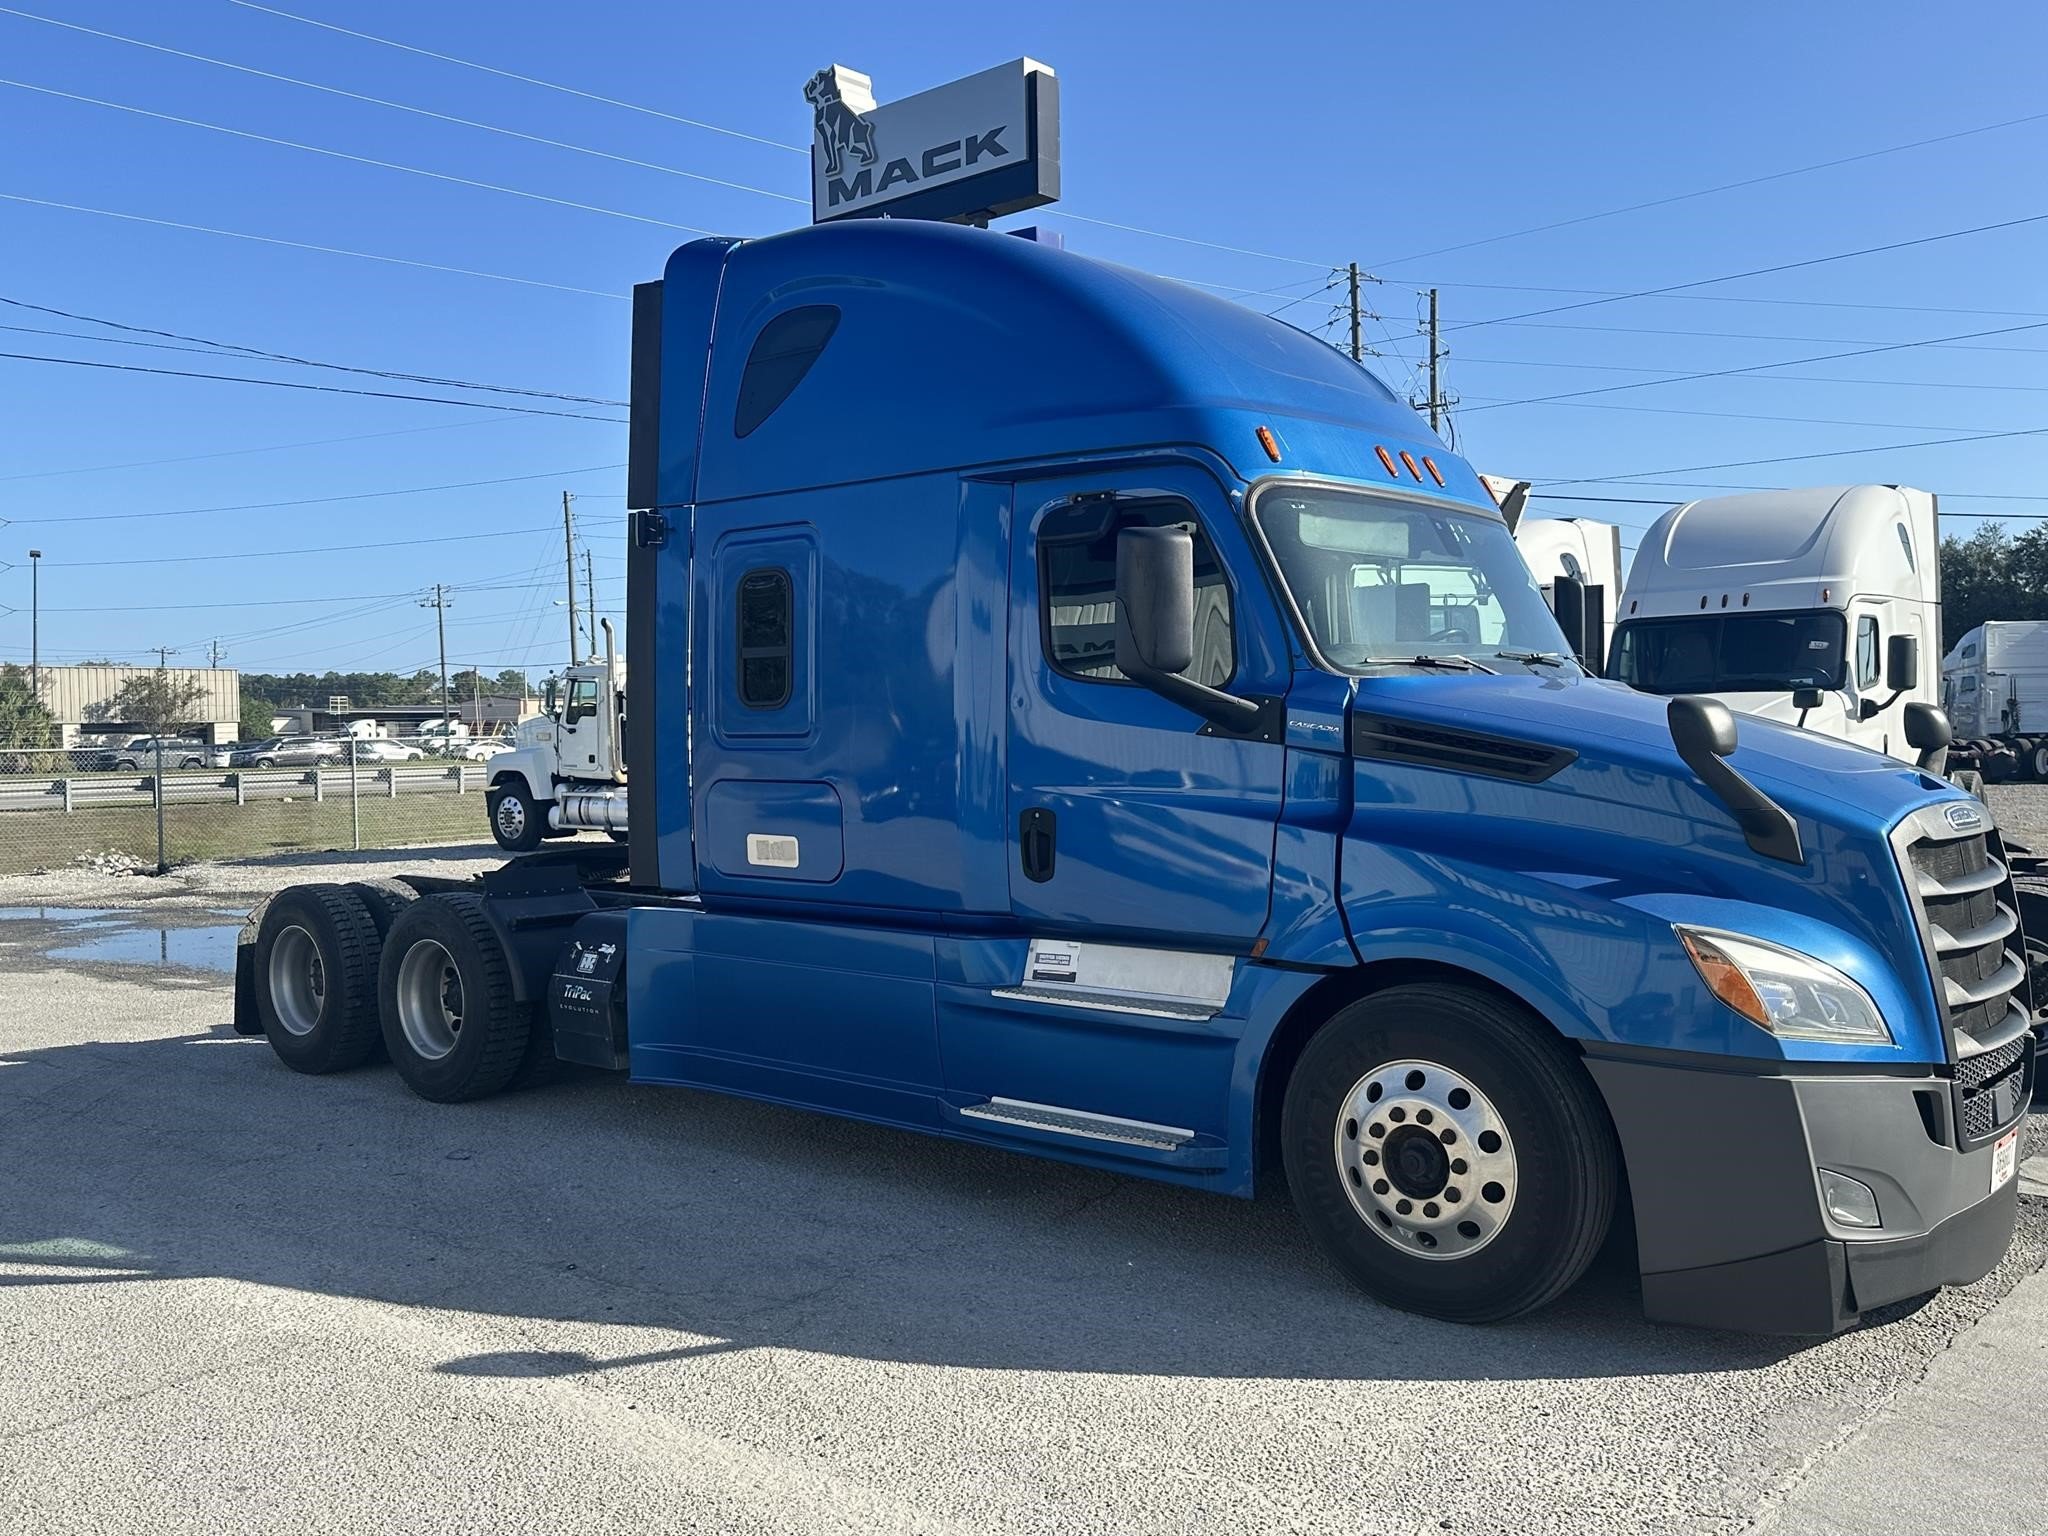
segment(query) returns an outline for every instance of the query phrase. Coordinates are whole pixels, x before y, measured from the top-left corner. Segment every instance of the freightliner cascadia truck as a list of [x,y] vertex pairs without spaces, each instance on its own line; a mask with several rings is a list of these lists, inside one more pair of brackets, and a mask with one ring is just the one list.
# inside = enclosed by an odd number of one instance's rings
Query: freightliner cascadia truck
[[288,888],[255,919],[240,969],[237,1026],[307,1073],[358,1066],[379,1047],[424,1099],[468,1100],[541,1076],[558,1058],[1246,1197],[1273,1166],[1330,1261],[1384,1303],[1468,1323],[1524,1314],[1572,1286],[1617,1222],[1629,1225],[1650,1317],[1742,1329],[1826,1334],[1877,1306],[1985,1275],[2007,1248],[2015,1217],[2014,1143],[2035,1070],[2030,998],[2000,839],[1985,808],[1940,778],[1941,716],[1921,711],[1922,762],[1902,762],[1687,699],[1650,698],[1578,667],[1478,477],[1371,375],[1303,332],[1188,288],[991,231],[878,219],[684,246],[635,298],[629,505],[630,837],[540,849],[477,879]]

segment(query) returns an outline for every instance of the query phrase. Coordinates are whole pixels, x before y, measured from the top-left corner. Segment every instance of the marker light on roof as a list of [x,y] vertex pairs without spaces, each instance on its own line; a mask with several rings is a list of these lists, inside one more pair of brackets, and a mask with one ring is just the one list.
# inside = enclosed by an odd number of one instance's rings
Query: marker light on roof
[[1400,472],[1393,457],[1384,446],[1376,445],[1375,451],[1387,472],[1391,478],[1398,479]]
[[1422,477],[1415,460],[1409,452],[1404,450],[1400,453],[1399,457],[1413,479],[1420,483]]
[[1274,436],[1268,427],[1262,424],[1256,428],[1257,439],[1271,461],[1280,462],[1281,452]]
[[1422,460],[1422,464],[1426,468],[1438,487],[1444,487],[1446,483],[1445,478],[1431,457],[1425,456]]

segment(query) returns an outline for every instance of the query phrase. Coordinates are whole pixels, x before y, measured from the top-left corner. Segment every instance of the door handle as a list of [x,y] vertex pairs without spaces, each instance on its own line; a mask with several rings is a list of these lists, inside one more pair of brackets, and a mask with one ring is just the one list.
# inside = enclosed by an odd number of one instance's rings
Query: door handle
[[1048,882],[1053,876],[1056,856],[1056,819],[1054,813],[1040,806],[1023,810],[1019,819],[1019,844],[1021,868],[1026,878],[1036,883]]

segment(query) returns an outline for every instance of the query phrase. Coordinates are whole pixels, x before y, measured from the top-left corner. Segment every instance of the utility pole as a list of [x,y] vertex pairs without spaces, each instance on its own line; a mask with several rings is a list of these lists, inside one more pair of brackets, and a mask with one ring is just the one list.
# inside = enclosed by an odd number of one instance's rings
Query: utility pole
[[1438,290],[1433,287],[1428,290],[1427,342],[1428,346],[1428,389],[1427,408],[1429,421],[1433,430],[1440,430],[1441,418],[1448,412],[1448,402],[1443,399],[1440,383],[1440,363],[1444,354],[1440,341]]
[[1363,353],[1361,324],[1362,318],[1360,291],[1360,270],[1356,261],[1348,265],[1348,280],[1350,323],[1350,340],[1349,351],[1352,361],[1362,363]]
[[591,552],[586,545],[584,552],[585,589],[586,593],[586,621],[589,638],[589,650],[587,654],[594,658],[598,655],[597,638],[597,607],[595,602]]
[[570,651],[569,662],[573,667],[577,661],[580,641],[576,591],[574,534],[572,510],[573,494],[565,490],[562,497],[564,523]]
[[167,669],[167,659],[169,654],[175,654],[178,648],[160,646],[147,648],[159,655],[159,670]]
[[445,635],[445,609],[452,600],[447,594],[444,584],[436,583],[433,589],[433,596],[419,600],[419,606],[435,608],[437,616],[437,632],[439,644],[440,693],[443,712],[443,743],[451,739],[449,733],[450,711]]
[[32,573],[32,621],[31,676],[32,694],[40,703],[39,668],[39,565],[41,554],[40,549],[31,549],[29,553]]
[[209,650],[209,662],[211,668],[218,669],[226,654],[225,650],[218,638],[210,641]]
[[473,693],[473,710],[474,714],[473,733],[480,736],[482,732],[481,693],[481,677],[480,664],[472,667]]

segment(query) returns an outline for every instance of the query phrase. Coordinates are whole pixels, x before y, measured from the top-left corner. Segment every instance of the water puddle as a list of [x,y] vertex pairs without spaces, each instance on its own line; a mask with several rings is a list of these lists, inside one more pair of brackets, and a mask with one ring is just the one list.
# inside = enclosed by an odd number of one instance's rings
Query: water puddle
[[233,971],[236,945],[241,924],[174,928],[133,928],[100,933],[79,943],[49,950],[52,960],[109,964],[145,965],[154,967]]
[[92,924],[114,922],[131,919],[135,913],[118,909],[97,909],[56,906],[13,906],[0,908],[0,921],[39,921],[66,924]]

